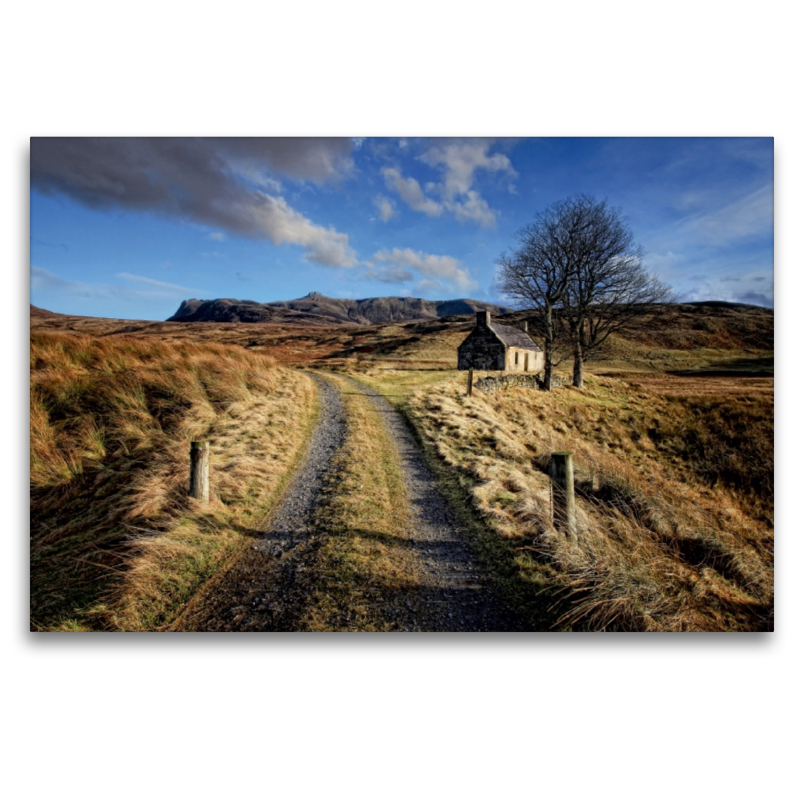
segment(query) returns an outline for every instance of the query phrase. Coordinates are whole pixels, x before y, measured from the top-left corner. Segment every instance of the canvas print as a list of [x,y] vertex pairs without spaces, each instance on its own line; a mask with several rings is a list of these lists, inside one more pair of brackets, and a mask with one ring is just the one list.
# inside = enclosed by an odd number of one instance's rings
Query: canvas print
[[30,142],[30,619],[33,632],[697,632],[772,631],[774,626],[774,423],[773,140],[769,138],[38,138]]

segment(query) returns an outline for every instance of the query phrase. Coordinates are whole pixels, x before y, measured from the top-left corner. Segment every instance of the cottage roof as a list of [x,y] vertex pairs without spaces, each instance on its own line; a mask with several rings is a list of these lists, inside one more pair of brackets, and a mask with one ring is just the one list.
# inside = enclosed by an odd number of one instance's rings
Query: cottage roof
[[505,345],[513,347],[541,352],[541,348],[533,342],[527,333],[516,327],[492,322],[490,327],[497,335]]

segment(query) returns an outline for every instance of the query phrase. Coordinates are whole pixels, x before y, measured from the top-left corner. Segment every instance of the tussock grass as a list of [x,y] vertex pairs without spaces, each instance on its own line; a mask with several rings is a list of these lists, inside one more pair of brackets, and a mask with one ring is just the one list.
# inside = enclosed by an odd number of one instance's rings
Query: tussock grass
[[[307,435],[314,407],[314,384],[303,374],[279,368],[271,358],[225,345],[115,339],[33,332],[31,342],[31,627],[42,630],[151,630],[167,624],[195,591],[243,541],[268,511]],[[204,506],[187,497],[190,441],[201,439],[211,440],[211,502]]]
[[[663,397],[608,379],[589,377],[583,393],[568,387],[549,394],[519,388],[491,395],[465,396],[463,374],[415,392],[395,392],[395,398],[438,465],[441,479],[476,512],[489,535],[483,535],[494,570],[519,609],[538,625],[561,629],[675,631],[770,629],[773,615],[772,444],[772,399],[767,397]],[[552,523],[550,484],[546,471],[551,452],[573,450],[575,460],[579,536],[571,543]],[[389,395],[393,377],[386,373],[364,378]]]
[[319,551],[313,594],[303,625],[306,630],[384,631],[397,629],[398,624],[386,610],[402,603],[407,596],[420,588],[420,566],[417,557],[409,547],[410,511],[397,449],[379,414],[368,398],[343,379],[329,376],[343,392],[347,421],[346,439],[335,463],[335,480],[318,514],[318,525],[328,533]]

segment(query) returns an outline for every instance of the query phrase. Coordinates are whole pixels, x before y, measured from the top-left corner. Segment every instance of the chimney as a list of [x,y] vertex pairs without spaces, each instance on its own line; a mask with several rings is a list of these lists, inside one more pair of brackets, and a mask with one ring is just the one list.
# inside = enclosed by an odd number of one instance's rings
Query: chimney
[[477,311],[477,318],[476,327],[479,328],[489,327],[491,322],[490,313],[487,309],[483,311]]
[[525,319],[522,323],[522,330],[526,333],[528,333],[528,321],[526,320]]

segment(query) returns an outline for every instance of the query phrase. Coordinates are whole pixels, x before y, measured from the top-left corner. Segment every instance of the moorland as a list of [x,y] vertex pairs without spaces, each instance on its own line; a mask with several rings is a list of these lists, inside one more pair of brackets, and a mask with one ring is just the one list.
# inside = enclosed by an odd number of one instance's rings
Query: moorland
[[[338,387],[344,398],[346,439],[335,455],[336,467],[316,506],[316,539],[293,584],[293,630],[406,630],[396,609],[422,590],[432,573],[414,546],[413,497],[384,415],[369,399],[369,391],[382,395],[405,421],[492,592],[512,611],[516,630],[609,631],[750,631],[774,628],[774,318],[771,310],[745,305],[708,302],[661,305],[635,331],[612,337],[588,367],[583,390],[568,386],[569,361],[560,362],[565,384],[548,393],[520,387],[467,397],[464,373],[456,370],[456,348],[475,323],[470,314],[377,323],[327,319],[323,313],[297,324],[298,309],[285,309],[277,322],[145,321],[74,317],[31,308],[31,627],[35,630],[186,630],[187,610],[211,601],[219,576],[235,568],[287,493],[323,411],[316,376]],[[572,541],[553,524],[547,467],[552,451],[574,452],[579,535]],[[187,496],[189,442],[201,439],[212,442],[211,502],[203,504]],[[524,311],[503,315],[505,324],[520,324]]]

